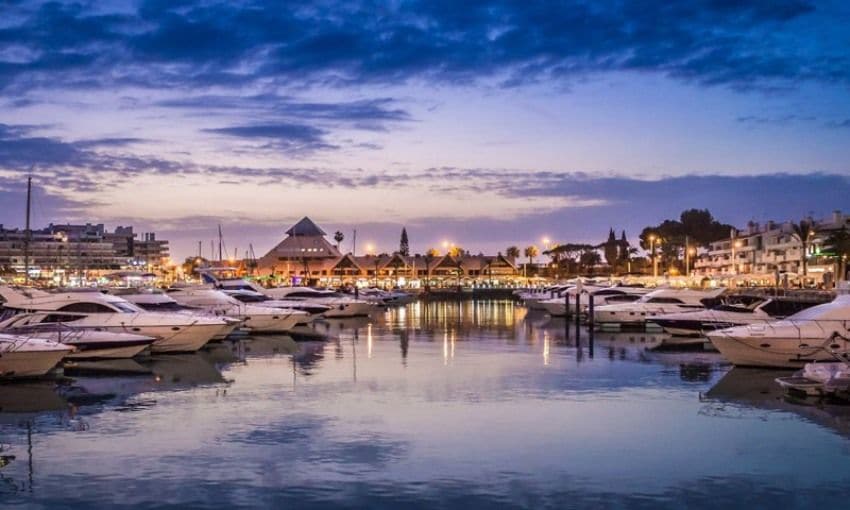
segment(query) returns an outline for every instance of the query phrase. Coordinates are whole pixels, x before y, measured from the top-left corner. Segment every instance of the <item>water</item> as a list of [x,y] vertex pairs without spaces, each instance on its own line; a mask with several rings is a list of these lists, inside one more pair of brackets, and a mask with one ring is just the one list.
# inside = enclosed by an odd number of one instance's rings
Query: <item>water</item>
[[850,492],[850,409],[806,406],[784,401],[772,379],[782,372],[730,369],[716,353],[651,351],[663,337],[655,334],[595,334],[592,348],[587,333],[561,321],[530,314],[508,302],[417,304],[358,320],[336,321],[316,327],[329,341],[298,343],[287,337],[261,337],[222,344],[200,354],[157,358],[119,368],[141,372],[135,375],[77,376],[69,384],[31,383],[0,386],[0,500],[3,508],[249,508],[253,507],[342,508],[689,508],[846,506]]

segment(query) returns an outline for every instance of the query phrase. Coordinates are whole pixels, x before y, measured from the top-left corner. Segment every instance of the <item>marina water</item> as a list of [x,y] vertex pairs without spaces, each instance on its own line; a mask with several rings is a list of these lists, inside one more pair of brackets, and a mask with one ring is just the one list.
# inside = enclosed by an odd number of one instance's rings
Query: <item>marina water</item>
[[297,342],[286,336],[264,336],[219,344],[194,355],[158,356],[117,367],[122,373],[81,372],[65,382],[27,382],[4,386],[0,395],[0,498],[3,508],[402,508],[613,508],[846,507],[850,493],[850,411],[843,407],[802,405],[785,399],[772,379],[787,372],[733,369],[716,353],[659,351],[660,333],[589,333],[571,323],[531,313],[509,301],[452,301],[413,304],[359,319],[329,321],[315,326],[326,341]]

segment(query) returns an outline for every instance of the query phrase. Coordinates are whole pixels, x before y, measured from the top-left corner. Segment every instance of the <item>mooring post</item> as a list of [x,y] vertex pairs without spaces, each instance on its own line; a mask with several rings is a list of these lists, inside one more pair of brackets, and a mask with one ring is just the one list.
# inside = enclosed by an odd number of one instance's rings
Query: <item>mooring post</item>
[[575,304],[576,305],[575,312],[575,322],[577,327],[579,326],[580,322],[580,309],[581,293],[577,291],[576,295]]
[[588,327],[592,329],[594,325],[594,295],[590,293],[588,297],[589,303],[588,301],[587,323]]

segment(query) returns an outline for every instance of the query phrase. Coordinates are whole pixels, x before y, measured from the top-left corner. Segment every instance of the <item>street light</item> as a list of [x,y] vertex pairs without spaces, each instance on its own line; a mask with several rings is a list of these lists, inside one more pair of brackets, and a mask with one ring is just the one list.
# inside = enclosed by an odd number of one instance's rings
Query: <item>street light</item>
[[660,242],[660,239],[653,234],[649,234],[649,238],[651,246],[651,254],[653,261],[653,275],[657,280],[658,274],[658,268],[656,252],[656,241]]
[[686,276],[690,276],[690,260],[691,256],[695,256],[697,252],[696,248],[692,247],[686,247]]

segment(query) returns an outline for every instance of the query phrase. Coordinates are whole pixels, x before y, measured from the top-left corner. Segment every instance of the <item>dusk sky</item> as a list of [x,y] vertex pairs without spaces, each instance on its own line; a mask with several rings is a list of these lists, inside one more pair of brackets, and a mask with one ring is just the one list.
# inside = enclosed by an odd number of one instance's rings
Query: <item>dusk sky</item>
[[250,241],[261,256],[302,216],[310,216],[329,233],[342,229],[349,251],[352,229],[358,229],[358,252],[370,241],[381,251],[395,250],[402,226],[407,226],[413,251],[421,252],[448,239],[474,252],[539,243],[544,235],[561,242],[602,241],[611,226],[635,239],[640,229],[693,207],[710,209],[721,221],[735,224],[826,215],[850,204],[850,3],[843,1],[735,0],[538,2],[521,1],[329,2],[198,2],[176,1],[52,3],[7,0],[0,7],[0,223],[14,227],[23,225],[26,174],[33,173],[35,189],[34,224],[87,221],[152,230],[171,241],[174,258],[193,254],[202,239],[206,252],[221,223],[227,245],[243,252]]

